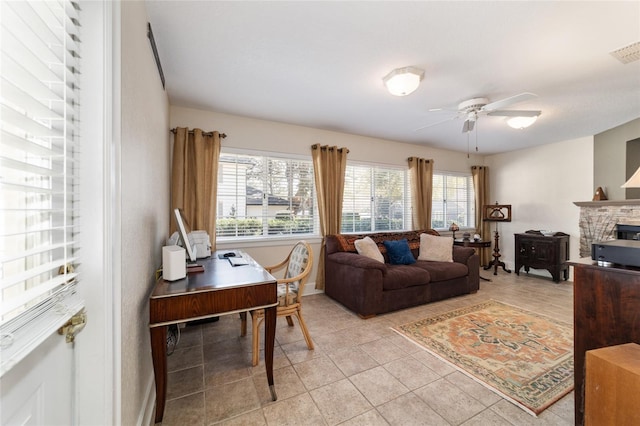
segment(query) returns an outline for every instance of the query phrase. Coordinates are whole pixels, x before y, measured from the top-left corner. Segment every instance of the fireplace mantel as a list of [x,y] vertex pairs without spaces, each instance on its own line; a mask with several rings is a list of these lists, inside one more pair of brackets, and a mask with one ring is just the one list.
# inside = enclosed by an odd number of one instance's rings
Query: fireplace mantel
[[633,225],[640,223],[640,199],[634,199],[632,200],[608,200],[596,201],[574,202],[575,205],[580,207],[580,217],[579,221],[580,235],[580,257],[590,257],[592,243],[596,241],[602,241],[616,238],[616,225],[621,224]]
[[577,201],[573,204],[580,207],[592,207],[615,206],[640,206],[640,199],[631,199],[629,200],[614,200],[592,201]]

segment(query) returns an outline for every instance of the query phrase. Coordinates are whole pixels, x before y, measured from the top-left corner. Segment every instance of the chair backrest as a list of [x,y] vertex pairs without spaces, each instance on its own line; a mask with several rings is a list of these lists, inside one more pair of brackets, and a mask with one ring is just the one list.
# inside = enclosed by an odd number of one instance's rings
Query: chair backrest
[[313,264],[313,253],[310,244],[305,241],[299,241],[293,248],[289,255],[288,262],[284,277],[287,278],[292,278],[303,274],[297,283],[296,288],[301,295],[304,287],[312,268]]

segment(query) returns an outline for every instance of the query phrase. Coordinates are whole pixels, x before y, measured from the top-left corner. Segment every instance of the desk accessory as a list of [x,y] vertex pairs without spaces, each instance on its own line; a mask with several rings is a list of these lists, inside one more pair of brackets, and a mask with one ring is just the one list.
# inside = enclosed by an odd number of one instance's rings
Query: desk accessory
[[174,281],[186,277],[185,249],[176,245],[172,245],[170,246],[164,246],[162,252],[163,278],[168,281]]

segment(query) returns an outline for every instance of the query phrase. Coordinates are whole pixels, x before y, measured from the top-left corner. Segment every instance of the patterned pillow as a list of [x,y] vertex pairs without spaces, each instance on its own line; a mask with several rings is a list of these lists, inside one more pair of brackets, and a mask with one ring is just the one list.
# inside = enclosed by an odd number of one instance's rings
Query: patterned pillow
[[336,234],[335,237],[338,243],[339,250],[345,252],[357,252],[355,245],[355,241],[369,236],[378,246],[381,253],[386,253],[387,251],[383,243],[385,241],[407,239],[410,249],[418,249],[420,245],[420,235],[423,233],[427,233],[433,235],[439,235],[436,230],[428,230],[405,231],[391,232],[387,232],[363,234]]
[[401,239],[403,240],[388,241],[384,241],[384,246],[386,247],[389,260],[390,264],[403,265],[408,265],[417,262],[413,255],[409,246],[407,239]]
[[355,247],[358,253],[359,254],[370,258],[378,261],[384,264],[384,258],[377,245],[370,237],[364,237],[366,238],[355,240],[354,243]]

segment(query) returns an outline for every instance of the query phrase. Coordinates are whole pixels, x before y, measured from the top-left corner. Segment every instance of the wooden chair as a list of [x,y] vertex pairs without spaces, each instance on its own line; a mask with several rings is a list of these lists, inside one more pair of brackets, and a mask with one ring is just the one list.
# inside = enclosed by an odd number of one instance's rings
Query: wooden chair
[[[309,350],[313,350],[314,346],[302,315],[302,296],[305,284],[313,267],[313,254],[310,244],[305,241],[299,241],[293,248],[285,260],[276,265],[264,267],[269,273],[285,268],[284,277],[277,280],[278,286],[278,298],[277,317],[285,316],[289,326],[293,326],[292,315],[296,316]],[[258,365],[259,357],[259,329],[264,319],[264,309],[251,311],[252,323],[252,347],[253,355],[252,362],[254,366]],[[246,315],[241,315],[242,323],[241,335],[245,337],[247,324]]]

